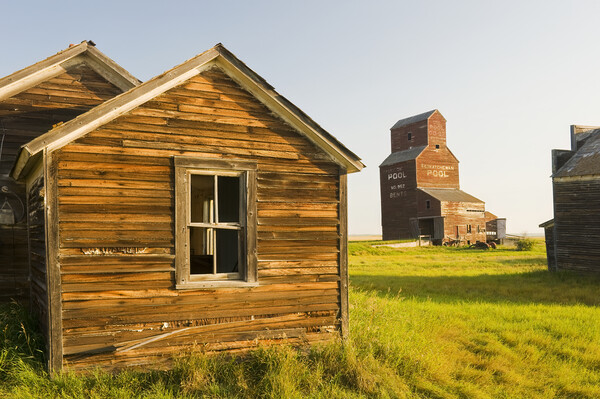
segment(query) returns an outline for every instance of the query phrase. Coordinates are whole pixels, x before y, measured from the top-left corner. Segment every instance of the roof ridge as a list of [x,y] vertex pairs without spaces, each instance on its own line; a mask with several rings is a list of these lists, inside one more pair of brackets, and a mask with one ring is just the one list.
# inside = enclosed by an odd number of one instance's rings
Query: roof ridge
[[394,124],[391,129],[395,129],[404,126],[426,120],[433,115],[436,111],[439,112],[436,108],[432,110],[419,114],[415,115],[405,118],[401,119]]
[[104,78],[117,86],[124,91],[141,83],[140,81],[119,65],[95,47],[95,43],[91,41],[83,41],[80,43],[69,47],[55,54],[4,77],[0,78],[0,100],[11,97],[27,89],[44,80],[64,72],[64,66],[81,55],[91,67],[102,75],[104,70],[106,71]]

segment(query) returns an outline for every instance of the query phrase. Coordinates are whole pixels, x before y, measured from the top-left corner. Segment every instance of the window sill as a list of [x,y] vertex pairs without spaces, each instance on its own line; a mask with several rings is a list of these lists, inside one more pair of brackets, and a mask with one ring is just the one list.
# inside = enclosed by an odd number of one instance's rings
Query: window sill
[[221,281],[196,281],[177,284],[175,288],[178,290],[197,289],[203,289],[226,288],[239,288],[258,287],[260,283],[256,282],[249,282],[241,280],[225,280]]

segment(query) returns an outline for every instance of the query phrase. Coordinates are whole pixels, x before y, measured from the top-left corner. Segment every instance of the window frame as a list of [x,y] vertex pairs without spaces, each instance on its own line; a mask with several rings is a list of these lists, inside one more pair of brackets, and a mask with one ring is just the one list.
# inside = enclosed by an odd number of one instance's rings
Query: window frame
[[[226,287],[258,286],[256,244],[256,175],[257,167],[256,162],[236,159],[217,159],[174,156],[175,182],[175,284],[177,289],[188,289]],[[196,174],[201,175],[224,176],[243,176],[241,184],[240,197],[242,204],[241,211],[245,211],[245,217],[240,213],[240,259],[238,273],[226,273],[195,275],[190,275],[190,229],[194,227],[210,228],[209,224],[191,222],[191,201],[190,194],[191,176]],[[219,228],[216,222],[214,228]]]

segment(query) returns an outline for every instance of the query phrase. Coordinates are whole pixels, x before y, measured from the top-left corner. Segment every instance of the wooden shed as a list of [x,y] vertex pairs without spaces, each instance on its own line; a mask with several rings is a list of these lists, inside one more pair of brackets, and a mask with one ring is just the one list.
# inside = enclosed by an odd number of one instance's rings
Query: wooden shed
[[545,231],[549,270],[571,270],[600,272],[600,127],[572,125],[571,130],[571,150],[552,150],[552,173],[554,218],[540,225]]
[[[264,342],[312,343],[348,333],[347,220],[347,174],[362,169],[360,159],[276,91],[225,48],[221,44],[59,126],[21,147],[11,177],[27,183],[31,220],[46,226],[32,231],[32,239],[38,239],[45,249],[47,290],[38,294],[47,299],[45,334],[49,337],[49,365],[51,369],[168,364],[174,355],[197,345],[207,351],[245,350]],[[37,200],[43,196],[46,206]]]
[[[46,285],[34,266],[43,261],[38,241],[28,242],[27,203],[25,180],[16,181],[9,176],[20,147],[51,129],[53,125],[67,121],[103,102],[141,83],[102,53],[90,42],[82,42],[37,63],[0,79],[0,292],[0,303],[14,299],[25,303],[29,300],[30,288],[35,291]],[[40,227],[32,219],[29,227],[33,230]],[[30,202],[44,199],[31,197]],[[29,260],[34,267],[30,272]]]
[[380,164],[380,178],[383,240],[416,238],[420,236],[429,236],[435,244],[450,243],[459,243],[470,244],[478,241],[487,242],[486,228],[485,203],[460,189],[458,160],[447,146],[446,135],[446,120],[438,110],[434,110],[400,120],[391,128],[391,154]]
[[493,241],[497,243],[503,243],[506,238],[506,218],[499,218],[491,212],[487,211],[486,210],[485,214],[487,241]]

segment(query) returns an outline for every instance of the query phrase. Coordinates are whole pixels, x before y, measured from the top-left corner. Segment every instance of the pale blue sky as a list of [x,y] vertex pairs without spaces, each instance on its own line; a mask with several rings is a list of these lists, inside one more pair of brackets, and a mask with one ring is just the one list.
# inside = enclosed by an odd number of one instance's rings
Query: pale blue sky
[[550,149],[569,147],[569,124],[600,125],[599,38],[600,2],[594,1],[301,1],[291,2],[275,1],[120,1],[0,1],[2,20],[0,27],[0,76],[4,76],[83,40],[95,40],[99,49],[137,77],[145,81],[220,42],[363,159],[368,168],[349,177],[349,225],[351,234],[380,233],[378,166],[389,153],[389,128],[399,119],[436,108],[447,118],[448,146],[460,160],[461,188],[486,202],[487,209],[508,220],[509,233],[539,233],[538,224],[552,217],[550,166]]

